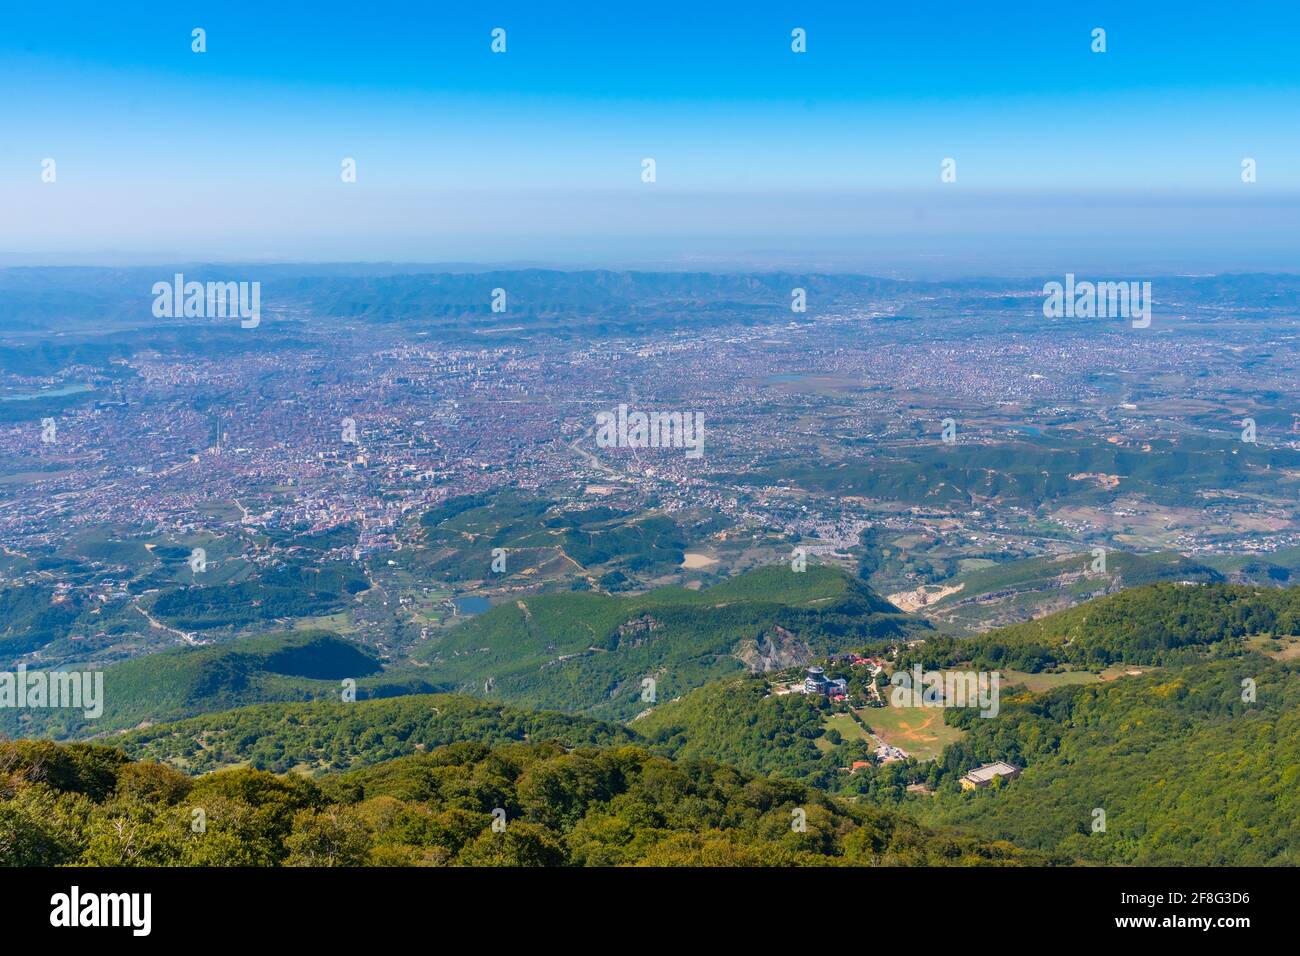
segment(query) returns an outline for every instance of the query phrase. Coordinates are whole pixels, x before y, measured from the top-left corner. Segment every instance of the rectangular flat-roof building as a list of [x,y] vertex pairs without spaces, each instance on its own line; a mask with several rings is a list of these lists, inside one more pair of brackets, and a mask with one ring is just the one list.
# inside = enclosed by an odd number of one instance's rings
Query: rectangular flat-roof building
[[1016,779],[1021,773],[1022,769],[1001,761],[979,766],[961,778],[962,788],[966,790],[986,787],[990,785],[995,777],[1002,777],[1008,779]]

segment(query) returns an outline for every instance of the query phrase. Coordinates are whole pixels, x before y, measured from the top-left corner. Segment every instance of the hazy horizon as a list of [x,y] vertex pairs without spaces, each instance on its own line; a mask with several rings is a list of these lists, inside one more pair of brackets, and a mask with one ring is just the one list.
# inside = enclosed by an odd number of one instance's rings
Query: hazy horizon
[[[0,264],[123,264],[165,261],[527,261],[559,267],[662,268],[829,268],[923,277],[1099,270],[1139,273],[1300,270],[1300,82],[1290,42],[1299,15],[1291,6],[1269,3],[1237,18],[1162,2],[1138,11],[1107,2],[1064,15],[1019,2],[991,11],[870,11],[757,4],[744,17],[669,3],[632,26],[594,5],[553,14],[510,3],[483,14],[402,6],[358,14],[344,7],[276,10],[237,2],[220,11],[179,11],[156,4],[114,12],[74,2],[57,32],[35,11],[15,10],[0,43],[0,76],[23,93],[0,104],[8,147],[0,161]],[[806,53],[791,50],[794,29],[805,30]],[[1106,52],[1092,52],[1094,29],[1105,29]],[[491,51],[494,29],[504,30],[505,52]],[[642,181],[645,159],[655,160],[654,182]]]

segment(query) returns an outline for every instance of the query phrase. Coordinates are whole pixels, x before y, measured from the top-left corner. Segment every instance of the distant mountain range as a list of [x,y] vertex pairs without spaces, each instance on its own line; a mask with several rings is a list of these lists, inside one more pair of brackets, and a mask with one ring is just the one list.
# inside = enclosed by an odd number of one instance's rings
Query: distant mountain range
[[[378,264],[325,264],[193,263],[135,267],[13,267],[0,269],[0,334],[30,332],[57,326],[63,330],[101,333],[121,328],[192,327],[195,321],[154,319],[152,285],[181,273],[187,281],[260,281],[263,307],[288,331],[305,314],[324,319],[393,323],[419,322],[430,330],[471,336],[524,324],[532,331],[634,332],[655,329],[805,318],[887,301],[944,299],[954,322],[973,310],[1023,310],[1041,318],[1041,283],[1061,276],[1026,279],[979,278],[938,282],[909,281],[845,273],[576,271]],[[1161,302],[1186,300],[1246,313],[1294,300],[1300,293],[1300,275],[1226,274],[1194,277],[1168,276],[1160,279]],[[807,313],[792,313],[792,289],[806,291]],[[493,311],[493,289],[506,290],[506,312]],[[15,356],[0,353],[0,369],[14,366]]]

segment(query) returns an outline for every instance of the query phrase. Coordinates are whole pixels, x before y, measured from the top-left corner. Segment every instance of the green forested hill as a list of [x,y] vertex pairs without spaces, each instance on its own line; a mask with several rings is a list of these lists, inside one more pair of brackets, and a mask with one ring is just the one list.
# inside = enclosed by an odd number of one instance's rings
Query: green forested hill
[[102,717],[87,721],[79,709],[0,709],[0,732],[12,735],[61,737],[105,733],[135,726],[144,721],[167,720],[269,700],[304,700],[340,696],[342,678],[356,678],[360,686],[379,683],[380,663],[366,651],[328,631],[302,631],[262,635],[221,644],[180,648],[118,663],[104,669],[104,701]]
[[66,638],[87,608],[87,603],[80,595],[74,594],[57,596],[52,586],[43,583],[0,588],[0,660],[17,659],[54,641]]
[[[1106,863],[1146,865],[1295,865],[1300,863],[1300,669],[1252,654],[1241,659],[1194,664],[1139,678],[1060,688],[1048,693],[1003,702],[999,716],[986,720],[963,713],[961,723],[969,733],[945,751],[943,762],[950,787],[958,774],[979,763],[1002,758],[1027,769],[1020,778],[1000,788],[968,794],[949,792],[919,804],[929,819],[961,825],[981,835]],[[1095,809],[1105,811],[1106,832],[1091,832]],[[1243,680],[1255,681],[1256,701],[1243,701]]]
[[499,576],[490,570],[493,548],[507,548],[512,556],[498,578],[523,580],[553,559],[561,560],[566,570],[574,568],[618,567],[630,572],[664,573],[675,571],[683,560],[685,541],[675,520],[665,515],[645,516],[606,507],[564,512],[552,502],[510,488],[499,491],[451,498],[425,513],[419,521],[424,531],[424,548],[403,553],[396,560],[420,575],[443,580],[464,581]]
[[[758,677],[735,677],[712,682],[676,700],[664,703],[631,724],[653,750],[678,759],[717,759],[745,770],[802,782],[827,791],[887,803],[902,799],[909,784],[929,781],[931,764],[911,759],[847,771],[856,763],[869,760],[877,744],[858,731],[842,733],[840,728],[871,727],[882,710],[861,708],[862,723],[855,723],[842,705],[834,707],[821,695],[771,694],[768,682]],[[839,729],[827,721],[831,717],[842,722]]]
[[[27,741],[0,745],[0,865],[467,865],[947,865],[1043,863],[1049,857],[921,826],[895,811],[851,807],[801,785],[756,777],[713,762],[672,762],[635,747],[565,749],[557,743],[497,746],[460,743],[318,780],[242,768],[191,778],[160,764],[130,762],[121,751],[106,747]],[[493,831],[494,810],[505,825]]]
[[1091,568],[1094,558],[1090,551],[1064,555],[1038,556],[979,568],[940,583],[946,586],[961,585],[961,589],[936,600],[932,608],[947,607],[996,593],[1038,591],[1048,594],[1061,590],[1061,577],[1077,573],[1078,580],[1070,580],[1066,587],[1071,595],[1085,596],[1089,593],[1119,584],[1129,588],[1164,581],[1221,581],[1221,574],[1209,565],[1169,551],[1140,554],[1111,551],[1106,556],[1106,573],[1092,573]]
[[[939,796],[913,798],[910,804],[929,821],[961,826],[980,836],[1104,863],[1168,865],[1289,864],[1300,862],[1300,791],[1300,664],[1271,659],[1244,646],[1240,636],[1289,632],[1296,592],[1220,586],[1182,587],[1160,585],[1105,598],[1030,624],[1005,628],[972,641],[931,640],[910,655],[942,667],[974,655],[980,668],[1019,660],[1027,638],[1063,657],[1077,646],[1081,663],[1097,662],[1093,649],[1104,648],[1102,661],[1163,662],[1162,670],[1141,676],[1063,686],[1045,693],[1009,695],[1005,682],[999,715],[985,720],[971,711],[946,710],[945,719],[967,732],[934,765],[899,763],[846,774],[835,772],[856,757],[850,744],[826,745],[823,703],[798,696],[767,697],[763,681],[719,681],[660,707],[632,725],[653,745],[679,757],[705,757],[878,800],[902,800],[907,782],[937,785]],[[1021,778],[996,790],[962,793],[957,781],[969,769],[999,759],[1027,769]],[[1107,832],[1094,834],[1091,829],[1094,808],[1106,810]],[[1255,682],[1256,701],[1242,700],[1247,678]],[[1229,657],[1205,657],[1208,645]]]
[[1115,663],[1158,665],[1191,661],[1240,651],[1240,639],[1257,635],[1291,635],[1300,633],[1300,588],[1282,589],[1217,583],[1197,585],[1160,583],[1127,590],[1031,621],[1002,628],[967,640],[948,638],[932,639],[911,652],[906,663],[918,661],[925,665],[942,666],[970,660],[980,669],[1012,668],[1035,672],[1064,663],[1093,668]]
[[[322,535],[280,541],[286,552],[265,566],[247,560],[251,543],[237,534],[223,537],[134,534],[123,528],[106,525],[85,529],[63,544],[22,554],[0,552],[0,665],[10,669],[21,661],[30,666],[59,667],[89,659],[116,660],[162,646],[162,633],[151,622],[218,640],[259,629],[283,628],[285,619],[327,615],[350,607],[369,583],[362,570],[347,563],[323,559],[319,546],[340,544],[349,534],[345,528]],[[193,547],[203,547],[209,564],[198,574],[188,566]]]
[[276,772],[352,769],[462,740],[494,745],[502,742],[556,740],[569,746],[627,744],[640,738],[623,725],[552,712],[521,710],[471,697],[452,695],[416,695],[388,699],[351,702],[327,701],[261,704],[149,727],[111,738],[111,743],[134,758],[163,761],[194,774],[239,764]]
[[442,689],[482,693],[527,706],[586,712],[600,717],[629,718],[644,708],[642,679],[654,678],[658,699],[669,699],[712,679],[773,662],[784,666],[867,641],[905,634],[923,627],[871,592],[865,585],[830,567],[814,567],[796,574],[785,564],[758,569],[707,589],[661,588],[632,598],[592,593],[544,594],[501,605],[434,638],[416,654],[428,666],[422,675]]
[[[1192,559],[1175,552],[1128,553],[1111,550],[1106,555],[1104,572],[1093,571],[1095,556],[1089,551],[1014,559],[967,570],[929,585],[934,598],[920,612],[948,633],[971,634],[1041,616],[1066,606],[1120,590],[1163,581],[1223,582],[1225,576],[1211,563]],[[1270,579],[1259,582],[1277,586],[1278,581]],[[1234,575],[1234,580],[1247,581],[1244,575]]]
[[[894,449],[869,463],[841,462],[830,466],[797,458],[730,478],[756,487],[788,481],[801,488],[930,506],[969,507],[992,498],[1036,508],[1046,501],[1067,500],[1107,507],[1121,494],[1139,493],[1161,504],[1178,505],[1192,501],[1206,489],[1265,489],[1275,480],[1267,475],[1300,466],[1300,452],[1284,447],[1252,446],[1248,452],[1238,448],[1241,443],[1214,436],[1184,435],[1170,441],[1153,439],[1145,449],[1084,441],[1076,437],[1040,435],[1033,440],[989,444],[960,442],[950,447],[926,443]],[[1069,478],[1078,473],[1101,473],[1122,476],[1117,489],[1103,489]]]
[[12,736],[85,737],[263,702],[339,699],[343,678],[356,679],[358,699],[461,690],[527,706],[588,713],[605,718],[629,717],[647,706],[641,699],[643,676],[656,678],[660,698],[743,669],[742,658],[761,667],[764,654],[784,665],[841,646],[921,628],[854,580],[825,567],[797,575],[784,566],[751,572],[704,592],[669,587],[631,598],[580,592],[541,595],[498,607],[442,634],[418,653],[426,659],[385,669],[368,651],[326,630],[273,633],[212,644],[172,649],[114,664],[104,669],[104,713],[90,722],[78,710],[0,710],[0,732]]
[[345,607],[353,596],[368,586],[365,575],[352,566],[338,562],[296,563],[260,572],[249,580],[214,586],[192,586],[167,590],[153,602],[152,612],[165,622],[183,630],[202,630],[272,622],[281,618],[328,614]]
[[702,758],[720,760],[751,771],[802,780],[826,788],[834,784],[840,772],[838,768],[851,762],[847,754],[823,751],[814,742],[823,735],[824,699],[796,694],[769,697],[765,681],[736,676],[712,682],[678,699],[660,705],[632,725],[649,743],[681,759]]
[[[787,674],[795,661],[906,632],[914,626],[856,582],[827,568],[796,575],[781,566],[743,575],[708,590],[666,589],[631,598],[582,593],[523,598],[449,630],[407,671],[384,671],[365,651],[327,632],[297,632],[167,652],[109,668],[104,719],[67,730],[109,732],[168,717],[175,720],[107,738],[119,750],[23,742],[0,746],[0,860],[173,862],[684,863],[967,862],[1029,860],[1012,846],[1058,858],[1112,864],[1300,864],[1300,662],[1286,659],[1296,645],[1263,639],[1296,632],[1300,591],[1223,585],[1140,587],[966,641],[934,636],[902,653],[897,664],[1029,670],[1135,663],[1158,671],[1029,693],[1004,689],[997,717],[950,709],[943,716],[965,732],[935,763],[902,762],[846,774],[840,769],[865,756],[865,742],[830,739],[824,700],[770,695],[765,680],[744,676],[740,656],[770,655]],[[995,759],[1025,768],[1021,778],[973,794],[959,791],[960,775]],[[192,791],[225,814],[221,839],[197,844],[187,834]],[[479,692],[338,703],[340,677],[357,677],[361,698],[465,683]],[[657,678],[659,699],[652,711],[626,725],[593,719],[640,714],[640,675]],[[808,834],[787,833],[791,799],[810,806]],[[112,822],[128,815],[142,839],[126,848]],[[493,835],[487,814],[502,806],[516,829]],[[132,758],[159,759],[203,778],[197,783]],[[909,797],[905,784],[923,781],[938,790],[934,796]],[[519,709],[547,702],[588,716]],[[899,805],[937,830],[921,828],[895,813]],[[1096,809],[1105,811],[1106,830],[1092,832]],[[298,772],[288,779],[257,773],[258,769]],[[829,796],[853,793],[853,805]]]

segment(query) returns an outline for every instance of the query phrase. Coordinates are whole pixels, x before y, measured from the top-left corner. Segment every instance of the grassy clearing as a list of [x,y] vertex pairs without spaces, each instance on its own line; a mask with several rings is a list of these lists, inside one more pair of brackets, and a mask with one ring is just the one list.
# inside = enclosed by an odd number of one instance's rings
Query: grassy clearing
[[1025,685],[1032,693],[1041,693],[1061,686],[1092,683],[1113,680],[1129,675],[1129,671],[1139,671],[1144,674],[1158,669],[1150,666],[1116,666],[1106,668],[1098,673],[1080,670],[1057,673],[1030,673],[1011,669],[1000,671],[1002,687],[1013,685]]
[[892,746],[898,747],[920,760],[936,759],[947,745],[961,738],[963,731],[946,725],[943,721],[943,708],[891,707],[880,708],[861,708],[858,713],[875,734]]
[[862,728],[849,714],[836,714],[827,718],[823,723],[826,730],[836,729],[846,741],[858,739],[870,739]]

